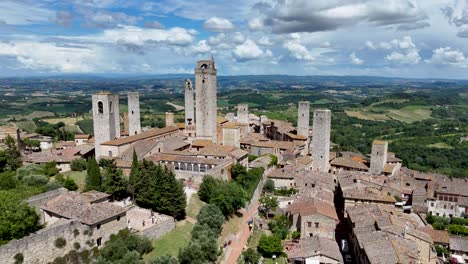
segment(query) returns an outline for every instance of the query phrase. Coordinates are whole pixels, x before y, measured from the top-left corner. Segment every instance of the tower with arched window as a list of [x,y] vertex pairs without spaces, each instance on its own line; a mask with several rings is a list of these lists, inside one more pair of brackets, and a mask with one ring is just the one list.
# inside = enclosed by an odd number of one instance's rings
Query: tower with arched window
[[119,96],[108,92],[101,92],[92,95],[93,127],[94,125],[95,153],[97,158],[110,155],[107,153],[103,153],[101,145],[103,143],[120,137],[120,126],[119,103]]

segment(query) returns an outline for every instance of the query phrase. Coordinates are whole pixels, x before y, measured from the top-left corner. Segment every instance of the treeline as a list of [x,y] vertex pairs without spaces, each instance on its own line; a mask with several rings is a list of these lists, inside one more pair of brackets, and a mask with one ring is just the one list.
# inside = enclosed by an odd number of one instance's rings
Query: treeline
[[430,223],[435,230],[448,230],[449,233],[453,235],[462,236],[468,236],[468,219],[454,217],[450,218],[443,217],[431,215],[432,214],[427,214],[426,217],[427,222]]
[[34,132],[45,136],[49,136],[54,138],[58,140],[62,140],[67,141],[74,140],[74,134],[66,131],[65,127],[65,123],[61,122],[59,122],[56,124],[50,124],[46,122],[42,121],[38,119],[34,119],[34,121],[37,127]]

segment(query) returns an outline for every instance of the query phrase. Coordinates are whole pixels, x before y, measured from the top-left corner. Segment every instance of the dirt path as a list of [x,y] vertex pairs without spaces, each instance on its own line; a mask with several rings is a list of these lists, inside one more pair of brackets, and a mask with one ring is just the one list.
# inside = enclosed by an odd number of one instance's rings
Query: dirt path
[[177,105],[170,102],[167,102],[166,104],[174,107],[176,111],[184,110],[184,106]]

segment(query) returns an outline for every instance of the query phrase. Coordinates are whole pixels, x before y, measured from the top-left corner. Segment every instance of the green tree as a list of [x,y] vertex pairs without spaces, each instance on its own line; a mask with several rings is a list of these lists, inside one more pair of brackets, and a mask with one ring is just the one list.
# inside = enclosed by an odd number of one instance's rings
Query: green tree
[[198,264],[215,263],[217,259],[219,251],[216,239],[216,237],[203,235],[191,240],[188,246],[182,249],[179,253],[179,260],[181,264]]
[[0,219],[1,223],[0,228],[0,245],[4,244],[13,239],[18,239],[28,235],[40,229],[39,218],[34,210],[25,203],[22,200],[17,194],[10,191],[0,191],[0,212]]
[[209,203],[216,190],[217,190],[220,184],[220,180],[216,179],[212,176],[209,176],[209,175],[204,177],[202,182],[198,191],[198,195],[201,200],[205,202]]
[[259,241],[258,248],[258,252],[263,255],[261,256],[267,257],[271,257],[274,255],[279,256],[283,251],[281,240],[279,237],[274,235],[270,236],[262,235]]
[[149,263],[150,264],[179,264],[179,262],[177,258],[170,256],[166,255],[164,256],[158,257],[150,260]]
[[67,189],[71,191],[76,191],[78,188],[78,186],[72,178],[68,177],[67,176],[63,183],[63,186]]
[[90,157],[89,159],[88,157],[87,168],[87,176],[85,182],[85,191],[89,191],[93,190],[100,191],[102,190],[102,179],[100,169],[96,160],[94,157]]
[[151,242],[147,238],[138,236],[130,233],[128,229],[120,230],[117,234],[112,234],[109,241],[106,242],[104,246],[99,252],[99,256],[95,263],[104,264],[144,264],[142,257],[144,254],[149,253],[152,249]]
[[104,188],[105,192],[111,195],[113,199],[118,198],[122,198],[126,196],[127,188],[127,182],[123,176],[123,173],[121,169],[117,168],[116,161],[112,160],[105,169],[104,174]]
[[251,248],[250,248],[245,251],[244,251],[242,255],[243,255],[244,262],[247,264],[258,264],[258,263],[260,260],[260,255],[255,249]]
[[236,163],[231,169],[231,175],[232,179],[237,180],[235,179],[241,175],[246,175],[247,173],[247,168],[239,163]]
[[200,211],[197,217],[197,223],[201,225],[205,225],[207,226],[218,236],[221,231],[221,228],[224,222],[224,218],[223,214],[217,206],[209,204],[203,207]]
[[5,170],[10,171],[14,171],[19,168],[22,164],[21,155],[18,149],[15,139],[9,135],[5,138],[6,151],[5,149],[4,153],[5,165]]
[[275,189],[275,185],[273,180],[269,179],[265,182],[264,188],[263,188],[265,192],[273,193]]
[[289,219],[284,215],[276,215],[268,224],[271,231],[274,235],[282,239],[286,238],[289,232],[289,228],[290,224]]
[[245,206],[246,198],[246,194],[244,190],[237,183],[233,182],[228,183],[224,182],[215,190],[214,196],[210,200],[210,204],[214,204],[222,211],[225,216],[231,215],[241,208]]
[[49,177],[51,177],[57,175],[60,171],[57,167],[57,165],[56,161],[52,161],[45,163],[43,166],[43,174]]
[[0,173],[0,190],[8,190],[16,188],[16,174],[17,173],[8,171],[6,172]]
[[268,195],[266,196],[261,197],[259,201],[265,212],[265,216],[267,220],[268,219],[270,210],[274,210],[278,207],[279,203],[277,198]]
[[128,190],[128,191],[132,196],[132,200],[135,200],[135,190],[137,181],[137,177],[139,169],[139,164],[138,157],[135,150],[133,150],[133,154],[132,161],[131,169],[129,177]]
[[86,169],[87,165],[87,161],[81,158],[78,158],[71,161],[70,166],[72,171],[82,171]]

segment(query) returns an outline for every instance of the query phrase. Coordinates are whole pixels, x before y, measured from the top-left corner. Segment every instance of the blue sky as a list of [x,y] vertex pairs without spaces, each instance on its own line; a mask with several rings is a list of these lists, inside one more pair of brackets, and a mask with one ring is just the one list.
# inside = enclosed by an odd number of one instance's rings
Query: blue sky
[[430,77],[468,79],[468,0],[333,0],[321,1],[299,0],[157,0],[0,0],[0,76],[58,75],[63,74],[132,74],[136,75],[178,73],[192,73],[196,60],[214,55],[220,75],[261,74],[322,75],[370,75],[426,78]]

